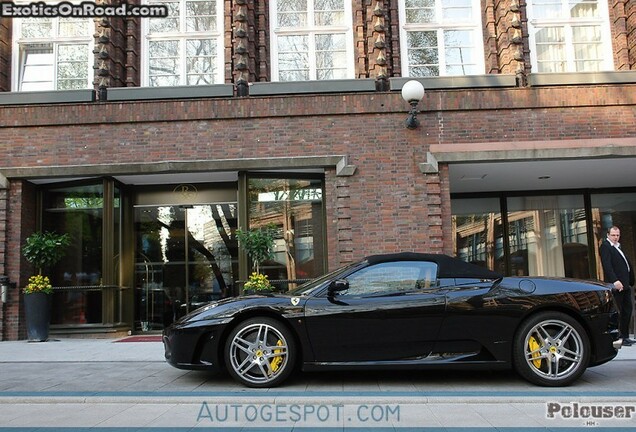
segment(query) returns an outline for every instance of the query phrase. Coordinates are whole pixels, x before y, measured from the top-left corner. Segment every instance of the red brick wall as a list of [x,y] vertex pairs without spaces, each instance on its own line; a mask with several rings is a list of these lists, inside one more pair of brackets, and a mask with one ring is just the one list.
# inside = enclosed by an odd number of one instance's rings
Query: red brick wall
[[[386,72],[389,76],[403,76],[400,60],[398,0],[356,0],[352,2],[353,16],[355,64],[355,76],[359,78],[374,77]],[[530,68],[526,8],[525,0],[482,0],[482,14],[485,68],[486,73],[514,74],[522,70],[527,74]],[[225,83],[236,82],[238,57],[236,53],[237,38],[234,31],[238,24],[235,15],[239,7],[247,10],[248,19],[246,24],[248,51],[244,59],[249,69],[240,76],[248,76],[250,82],[271,80],[269,34],[269,11],[267,2],[251,2],[243,0],[224,0],[225,48]],[[108,27],[99,29],[107,32],[109,39],[105,46],[108,55],[106,76],[111,87],[140,85],[141,62],[140,55],[141,26],[138,19],[111,19]],[[636,2],[627,0],[608,0],[615,67],[619,70],[630,70],[636,68]],[[10,52],[11,20],[0,19],[0,91],[8,91],[10,87]],[[373,15],[378,8],[382,10],[383,32],[378,32],[374,27],[378,19]],[[104,44],[96,44],[96,73],[99,73],[99,52]],[[379,37],[384,39],[384,48],[375,47]],[[378,63],[378,57],[386,60],[385,66]],[[520,22],[520,27],[512,27],[515,22]],[[99,75],[94,81],[99,85]]]
[[4,273],[9,277],[11,282],[16,283],[16,289],[9,289],[7,305],[3,309],[3,332],[0,336],[7,340],[16,340],[25,338],[26,330],[24,322],[20,319],[23,306],[23,295],[20,288],[24,286],[31,270],[30,266],[22,257],[20,251],[26,237],[35,230],[35,187],[28,183],[20,181],[12,181],[6,195],[8,199],[7,203],[7,219],[3,230],[6,240],[4,267]]
[[627,44],[629,63],[629,68],[626,69],[636,70],[636,2],[632,0],[624,0],[625,2],[626,29],[627,35]]
[[[6,274],[6,267],[5,263],[7,239],[6,232],[7,223],[8,189],[4,189],[0,188],[0,275],[5,276]],[[5,309],[8,307],[0,301],[0,341],[6,340],[5,331],[10,327],[5,324],[6,317],[5,316]]]
[[12,34],[12,29],[11,20],[6,18],[0,18],[0,91],[11,91],[11,56]]
[[0,118],[7,119],[11,127],[0,128],[0,152],[8,156],[0,160],[0,167],[29,167],[65,165],[111,165],[160,161],[183,161],[323,155],[346,155],[357,170],[352,177],[335,177],[330,171],[327,175],[328,217],[332,219],[328,239],[332,267],[372,252],[387,252],[397,250],[447,250],[451,237],[441,229],[450,226],[448,173],[443,166],[439,175],[423,175],[417,165],[426,161],[426,151],[445,152],[512,148],[516,150],[567,147],[587,140],[636,137],[636,110],[633,102],[624,96],[636,92],[636,85],[596,86],[428,91],[422,104],[421,129],[407,131],[403,125],[407,110],[398,92],[387,93],[203,100],[87,104],[67,106],[0,107]]

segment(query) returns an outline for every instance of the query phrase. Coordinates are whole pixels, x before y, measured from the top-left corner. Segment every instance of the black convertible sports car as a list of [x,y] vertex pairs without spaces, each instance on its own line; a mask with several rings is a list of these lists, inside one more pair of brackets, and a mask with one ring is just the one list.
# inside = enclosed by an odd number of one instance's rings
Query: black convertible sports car
[[616,356],[621,343],[617,329],[618,315],[610,288],[603,283],[561,278],[503,277],[488,270],[445,255],[402,253],[372,256],[307,283],[288,293],[244,296],[212,302],[182,318],[164,331],[165,358],[176,368],[220,370],[225,367],[235,379],[249,387],[271,387],[281,384],[298,365],[304,370],[427,368],[513,368],[523,377],[533,383],[546,386],[565,386],[576,380],[588,367],[605,363]]

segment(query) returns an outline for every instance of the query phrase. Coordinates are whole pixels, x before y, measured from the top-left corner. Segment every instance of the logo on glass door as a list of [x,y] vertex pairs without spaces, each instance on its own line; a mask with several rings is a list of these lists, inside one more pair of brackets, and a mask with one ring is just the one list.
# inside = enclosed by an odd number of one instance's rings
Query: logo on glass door
[[198,192],[197,188],[194,185],[190,184],[180,184],[174,188],[173,192],[179,194],[182,198],[186,199],[190,199],[196,196]]

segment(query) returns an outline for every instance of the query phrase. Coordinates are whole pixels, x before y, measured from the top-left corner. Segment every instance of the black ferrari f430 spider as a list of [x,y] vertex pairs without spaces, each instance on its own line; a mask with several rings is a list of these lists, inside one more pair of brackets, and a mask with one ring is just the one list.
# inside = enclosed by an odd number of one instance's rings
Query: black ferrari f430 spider
[[566,386],[575,381],[589,367],[607,362],[615,357],[621,345],[618,330],[618,314],[610,287],[600,282],[548,277],[504,277],[494,272],[449,256],[437,254],[399,253],[372,256],[309,282],[289,292],[245,296],[214,301],[190,313],[166,329],[163,336],[166,360],[176,368],[220,370],[224,368],[238,381],[249,387],[274,387],[285,381],[294,369],[321,370],[423,368],[513,368],[527,381],[544,386]]

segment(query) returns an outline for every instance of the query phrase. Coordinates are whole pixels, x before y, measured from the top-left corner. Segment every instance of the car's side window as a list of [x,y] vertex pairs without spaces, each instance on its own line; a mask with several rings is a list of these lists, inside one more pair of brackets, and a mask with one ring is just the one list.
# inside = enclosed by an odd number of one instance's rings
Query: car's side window
[[364,268],[348,276],[349,289],[341,292],[340,296],[375,296],[390,295],[425,290],[437,286],[437,264],[432,262],[416,261],[399,261],[378,264]]

